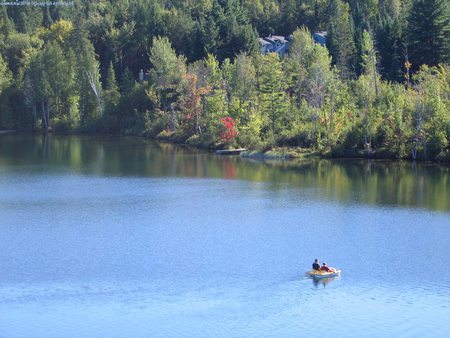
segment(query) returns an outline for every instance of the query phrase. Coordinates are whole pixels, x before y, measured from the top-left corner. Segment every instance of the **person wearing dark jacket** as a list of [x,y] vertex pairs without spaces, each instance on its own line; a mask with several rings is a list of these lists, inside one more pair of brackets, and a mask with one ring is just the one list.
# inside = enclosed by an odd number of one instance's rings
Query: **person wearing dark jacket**
[[320,266],[319,259],[318,260],[317,257],[312,265],[312,269],[315,270],[319,271],[320,270]]

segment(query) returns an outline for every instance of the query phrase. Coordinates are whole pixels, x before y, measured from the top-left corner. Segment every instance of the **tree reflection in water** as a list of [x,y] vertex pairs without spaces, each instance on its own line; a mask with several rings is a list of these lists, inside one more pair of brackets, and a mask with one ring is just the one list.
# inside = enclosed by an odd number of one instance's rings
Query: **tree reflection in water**
[[184,146],[158,143],[141,138],[104,137],[94,136],[52,135],[48,138],[41,135],[2,135],[0,139],[0,167],[6,167],[26,165],[38,166],[50,172],[69,168],[73,174],[108,176],[161,177],[234,179],[267,183],[275,193],[282,193],[286,188],[297,189],[301,193],[303,189],[318,189],[321,199],[342,203],[361,203],[375,207],[386,206],[399,206],[444,211],[450,211],[450,167],[442,165],[399,161],[310,159],[295,161],[273,161],[266,163],[237,157],[215,156],[209,152],[188,148]]

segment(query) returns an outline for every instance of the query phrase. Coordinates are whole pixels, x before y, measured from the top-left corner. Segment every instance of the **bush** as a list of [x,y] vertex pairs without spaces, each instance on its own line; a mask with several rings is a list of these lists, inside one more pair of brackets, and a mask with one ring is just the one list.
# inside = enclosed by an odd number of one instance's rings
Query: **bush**
[[76,122],[69,116],[60,116],[52,118],[52,121],[51,126],[52,124],[54,130],[58,132],[66,132],[70,131],[74,129],[76,125]]
[[241,130],[236,139],[237,144],[243,147],[250,149],[257,149],[261,147],[262,146],[262,142],[260,137],[258,136],[260,135],[255,134],[250,130]]
[[191,146],[196,147],[210,149],[214,147],[214,140],[212,136],[210,134],[206,133],[207,134],[195,134],[190,137],[186,140],[186,143]]
[[148,137],[155,137],[166,129],[167,125],[167,118],[164,114],[160,113],[158,113],[152,122],[150,119],[147,122],[147,126],[146,124],[144,135]]
[[448,150],[446,151],[442,151],[436,156],[436,160],[440,162],[449,163],[450,163],[450,151]]
[[313,137],[312,132],[305,129],[296,132],[295,134],[291,133],[286,133],[282,134],[278,137],[276,142],[277,146],[284,147],[282,146],[294,147],[311,148],[313,145]]
[[437,155],[446,150],[448,146],[448,142],[446,133],[442,130],[441,130],[434,132],[431,136],[427,144],[427,148],[428,156],[430,159],[434,159],[438,156]]

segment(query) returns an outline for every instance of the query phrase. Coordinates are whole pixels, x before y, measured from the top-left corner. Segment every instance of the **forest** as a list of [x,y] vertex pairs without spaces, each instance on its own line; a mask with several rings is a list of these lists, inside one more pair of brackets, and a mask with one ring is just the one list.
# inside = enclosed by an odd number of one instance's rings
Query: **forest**
[[[123,0],[61,1],[55,4],[30,1],[22,5],[7,5],[8,1],[0,0],[0,130],[99,133],[142,136],[208,148],[243,147],[260,151],[276,148],[295,148],[339,157],[354,156],[450,161],[450,7],[447,0]],[[275,53],[262,54],[257,39],[270,34],[287,36],[290,40],[289,52],[283,58]],[[312,33],[327,31],[326,46],[314,43]]]

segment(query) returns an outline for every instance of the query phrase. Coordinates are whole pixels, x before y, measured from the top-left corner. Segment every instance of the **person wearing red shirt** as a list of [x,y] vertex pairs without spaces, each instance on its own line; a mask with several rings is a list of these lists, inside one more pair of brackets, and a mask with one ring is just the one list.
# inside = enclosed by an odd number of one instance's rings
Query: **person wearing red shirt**
[[320,271],[329,272],[333,272],[333,271],[330,267],[329,268],[325,262],[322,264],[322,268],[321,266]]

